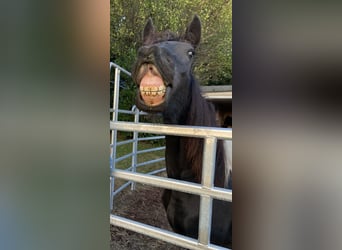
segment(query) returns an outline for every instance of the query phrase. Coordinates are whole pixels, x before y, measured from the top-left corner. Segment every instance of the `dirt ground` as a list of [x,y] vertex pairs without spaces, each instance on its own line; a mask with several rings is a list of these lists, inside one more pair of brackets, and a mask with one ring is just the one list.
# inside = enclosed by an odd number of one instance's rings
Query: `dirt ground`
[[[114,199],[114,207],[113,214],[121,216],[164,229],[171,230],[167,220],[165,211],[161,201],[162,189],[157,188],[145,185],[137,184],[136,189],[137,190],[131,191],[129,187],[119,193]],[[110,225],[111,236],[111,240],[110,244],[111,250],[148,250],[152,249],[173,250],[184,250],[186,249],[165,242],[118,227],[111,226]]]

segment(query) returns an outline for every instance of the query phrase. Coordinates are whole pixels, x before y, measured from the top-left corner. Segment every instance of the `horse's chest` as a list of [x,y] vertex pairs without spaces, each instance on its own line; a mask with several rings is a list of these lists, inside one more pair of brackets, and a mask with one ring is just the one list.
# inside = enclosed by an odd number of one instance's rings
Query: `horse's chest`
[[187,180],[191,181],[188,177],[192,177],[191,168],[186,162],[186,155],[185,157],[186,152],[184,146],[179,137],[173,136],[167,136],[166,139],[166,152],[165,150],[166,165],[168,176],[168,177],[178,179]]

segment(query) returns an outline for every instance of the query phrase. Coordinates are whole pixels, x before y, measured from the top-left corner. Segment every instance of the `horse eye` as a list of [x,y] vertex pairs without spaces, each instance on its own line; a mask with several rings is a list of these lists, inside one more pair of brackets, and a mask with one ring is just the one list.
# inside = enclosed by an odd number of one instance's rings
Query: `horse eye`
[[188,52],[189,59],[190,57],[191,59],[194,55],[196,53],[192,50],[191,50],[189,51]]

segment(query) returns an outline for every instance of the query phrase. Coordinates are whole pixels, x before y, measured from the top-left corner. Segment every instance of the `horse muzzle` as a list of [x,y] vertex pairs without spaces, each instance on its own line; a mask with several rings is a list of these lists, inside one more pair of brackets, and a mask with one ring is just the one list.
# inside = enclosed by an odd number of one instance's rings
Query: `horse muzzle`
[[168,87],[163,78],[161,74],[155,65],[151,63],[143,63],[140,67],[138,71],[138,78],[137,76],[138,81],[137,82],[139,87],[138,100],[136,100],[142,104],[138,106],[143,107],[143,110],[151,111],[151,109],[159,106],[164,103]]

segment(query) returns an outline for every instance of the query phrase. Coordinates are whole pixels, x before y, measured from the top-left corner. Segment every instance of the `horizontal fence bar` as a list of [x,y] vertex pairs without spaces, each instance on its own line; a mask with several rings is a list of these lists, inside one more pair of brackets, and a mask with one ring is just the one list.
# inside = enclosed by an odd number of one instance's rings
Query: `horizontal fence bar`
[[[136,168],[142,167],[146,165],[152,164],[160,162],[165,161],[165,157],[160,158],[156,159],[155,159],[148,161],[143,162],[136,164]],[[133,167],[131,166],[122,170],[128,171],[132,171]],[[158,170],[155,170],[159,172],[159,168]],[[147,173],[147,174],[151,174],[152,172],[151,173]]]
[[160,151],[165,149],[165,146],[160,147],[152,148],[151,148],[143,150],[138,151],[137,154],[142,154],[156,151]]
[[[148,161],[143,162],[136,164],[136,168],[145,166],[146,165],[147,165],[160,162],[165,161],[165,157],[160,158],[156,159],[155,159]],[[132,171],[132,167],[133,168],[131,165],[130,167],[123,169],[126,171]],[[119,159],[122,160],[124,159]],[[118,163],[117,161],[116,163]],[[157,171],[159,171],[158,169]],[[149,172],[148,174],[150,174]]]
[[138,141],[152,140],[156,140],[165,139],[165,136],[154,136],[150,137],[142,137],[138,138]]
[[123,170],[116,169],[111,171],[111,176],[140,183],[159,187],[167,189],[199,195],[206,195],[210,196],[215,199],[218,199],[228,201],[232,201],[232,191],[228,189],[220,188],[216,187],[210,188],[203,188],[201,184],[192,183],[185,181],[162,177],[130,172]]
[[166,170],[165,166],[164,168],[155,170],[147,173],[145,174],[152,175],[153,175],[166,171]]
[[131,73],[126,70],[118,65],[112,62],[110,62],[110,68],[114,67],[119,69],[121,71],[130,76],[131,76]]
[[[137,140],[140,141],[157,140],[165,139],[165,136],[155,136],[151,137],[146,137],[138,138]],[[121,141],[116,143],[117,146],[121,146],[126,144],[133,143],[135,140],[133,139],[128,139],[130,140]],[[109,145],[112,147],[115,145],[111,144]]]
[[[166,160],[165,159],[165,157],[160,157],[162,158],[154,159],[149,161],[145,161],[141,163],[138,163],[137,166],[138,167],[145,165],[146,165],[162,161]],[[131,157],[132,157],[133,153],[130,153],[128,154],[115,159],[115,163],[119,163],[119,162]],[[138,152],[139,154],[139,151]]]
[[130,139],[130,140],[121,141],[116,143],[117,146],[125,145],[126,144],[133,143],[134,141],[134,139]]
[[165,160],[165,158],[157,158],[159,159],[155,159],[148,161],[147,161],[140,163],[137,164],[136,167],[140,167],[142,166],[151,164],[160,162]]
[[226,250],[228,249],[215,245],[211,244],[209,245],[205,245],[199,244],[199,242],[195,239],[185,236],[163,229],[148,225],[125,218],[111,214],[110,217],[110,224],[116,226],[122,227],[132,231],[165,241],[175,245],[190,249],[198,250],[202,250],[206,249],[211,250]]
[[[123,113],[130,114],[134,115],[136,112],[137,111],[129,110],[131,111],[127,110],[118,109],[118,113]],[[149,113],[143,111],[139,111],[139,115],[148,115]],[[109,111],[111,113],[116,111],[116,109],[112,108],[110,108]]]
[[[134,111],[126,110],[118,109],[118,113],[129,114],[134,115],[137,113]],[[115,112],[116,110],[112,108],[111,107],[110,112]]]
[[185,136],[198,137],[216,137],[219,139],[232,139],[232,129],[230,128],[203,127],[199,126],[195,126],[189,127],[190,126],[172,125],[161,125],[146,123],[121,122],[116,122],[110,121],[110,129],[112,130],[114,129],[122,131],[134,131],[147,133],[151,133],[171,135]]
[[130,153],[128,154],[127,154],[123,156],[116,158],[114,162],[117,163],[128,158],[133,157],[131,156],[135,154],[134,153]]

